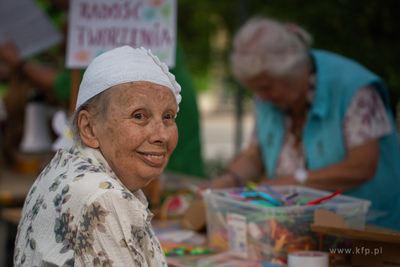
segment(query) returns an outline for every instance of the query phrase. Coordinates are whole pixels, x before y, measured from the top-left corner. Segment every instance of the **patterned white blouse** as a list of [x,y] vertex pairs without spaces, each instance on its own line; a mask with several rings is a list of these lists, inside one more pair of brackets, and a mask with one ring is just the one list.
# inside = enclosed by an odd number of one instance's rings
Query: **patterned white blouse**
[[[392,128],[382,100],[375,89],[369,85],[358,90],[346,112],[342,127],[347,149],[354,148],[374,139],[378,139],[388,134],[393,130]],[[303,145],[299,146],[300,150],[295,148],[295,136],[289,131],[291,122],[290,118],[286,115],[285,120],[285,134],[282,149],[278,159],[276,171],[276,177],[290,175],[300,168],[306,168],[306,164]]]
[[17,235],[14,257],[14,266],[167,266],[166,259],[160,244],[151,226],[151,220],[153,215],[149,210],[146,198],[141,190],[132,193],[122,184],[99,151],[91,148],[80,149],[73,147],[68,150],[59,150],[50,163],[39,176],[33,185],[26,199],[23,209]]

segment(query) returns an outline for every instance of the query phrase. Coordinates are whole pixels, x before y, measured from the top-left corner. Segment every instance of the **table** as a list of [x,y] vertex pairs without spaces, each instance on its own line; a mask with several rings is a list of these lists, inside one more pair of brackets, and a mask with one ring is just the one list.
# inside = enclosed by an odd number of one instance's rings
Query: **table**
[[3,221],[10,223],[17,226],[19,223],[20,218],[22,210],[22,208],[6,208],[1,210],[1,214],[0,215]]
[[0,208],[0,266],[6,266],[7,261],[11,261],[12,257],[10,249],[12,249],[8,246],[8,242],[15,236],[16,228],[19,222],[22,208]]
[[28,193],[38,174],[23,174],[7,169],[1,171],[0,176],[0,266],[6,266],[7,258],[9,259],[7,243],[11,235],[18,224],[23,204]]
[[22,206],[27,194],[39,174],[28,174],[18,173],[11,170],[4,170],[0,175],[0,207],[18,206]]

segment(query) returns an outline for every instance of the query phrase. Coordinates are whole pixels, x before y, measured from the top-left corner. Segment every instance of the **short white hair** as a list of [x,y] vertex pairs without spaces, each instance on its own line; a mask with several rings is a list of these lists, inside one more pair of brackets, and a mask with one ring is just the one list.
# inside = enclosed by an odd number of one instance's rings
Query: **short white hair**
[[234,50],[231,56],[231,62],[232,70],[236,78],[241,82],[245,81],[265,72],[272,76],[294,76],[302,71],[301,64],[306,65],[309,61],[309,51],[312,41],[312,37],[308,32],[294,24],[284,24],[271,19],[257,17],[251,19],[240,28],[234,38],[233,45]]

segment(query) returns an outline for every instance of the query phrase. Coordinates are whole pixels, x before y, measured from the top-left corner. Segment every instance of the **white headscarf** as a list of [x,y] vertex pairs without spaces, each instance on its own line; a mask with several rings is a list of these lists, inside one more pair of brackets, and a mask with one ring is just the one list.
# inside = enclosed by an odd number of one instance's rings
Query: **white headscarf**
[[179,110],[179,104],[181,100],[181,94],[180,96],[181,87],[176,81],[174,75],[170,73],[167,65],[161,62],[158,57],[152,54],[151,51],[144,48],[133,48],[129,46],[123,46],[118,48],[113,49],[98,56],[90,63],[85,72],[80,87],[76,106],[76,110],[84,103],[91,98],[108,89],[113,86],[125,83],[139,81],[145,81],[150,82],[168,87],[174,94]]

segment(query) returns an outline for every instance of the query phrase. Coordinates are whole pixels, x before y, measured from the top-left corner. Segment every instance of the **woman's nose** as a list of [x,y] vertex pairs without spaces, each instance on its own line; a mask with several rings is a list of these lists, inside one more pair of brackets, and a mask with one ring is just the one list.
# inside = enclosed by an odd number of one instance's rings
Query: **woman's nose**
[[163,143],[167,141],[169,137],[169,135],[167,131],[166,126],[163,122],[164,121],[157,121],[152,125],[151,130],[152,131],[150,137],[150,143]]

